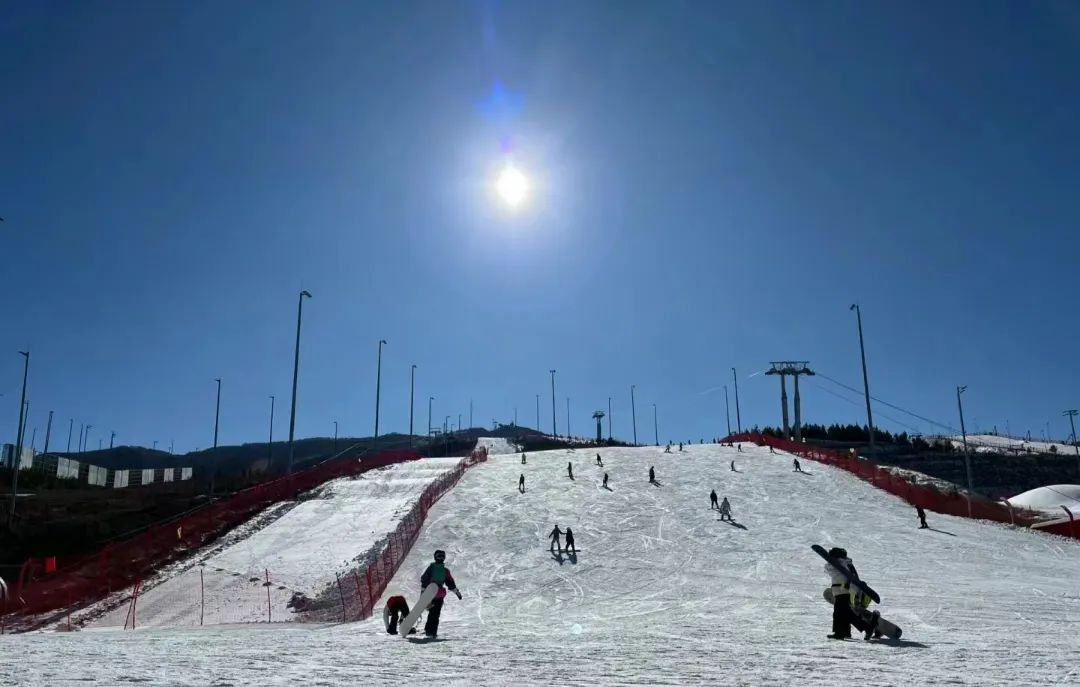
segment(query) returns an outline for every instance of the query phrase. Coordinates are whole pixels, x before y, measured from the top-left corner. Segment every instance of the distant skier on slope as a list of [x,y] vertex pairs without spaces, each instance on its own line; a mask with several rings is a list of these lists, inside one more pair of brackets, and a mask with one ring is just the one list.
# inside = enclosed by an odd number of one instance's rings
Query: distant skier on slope
[[733,459],[730,464],[730,470],[734,472],[737,472],[735,465],[735,461]]
[[710,494],[710,509],[719,509],[718,502],[718,496],[714,488]]
[[793,459],[794,471],[797,472],[803,472],[802,468],[801,470],[801,465],[798,459],[796,458],[797,459]]
[[574,536],[570,527],[569,526],[565,532],[565,547],[566,551],[572,555],[576,555],[577,553],[575,544],[574,540]]
[[683,452],[683,444],[681,441],[678,446],[678,450],[679,452]]
[[[400,621],[405,619],[409,612],[409,606],[404,596],[397,595],[389,598],[384,609],[384,624],[388,634],[398,634],[397,626]],[[416,628],[411,628],[409,634],[415,634]]]
[[920,521],[920,529],[927,529],[928,527],[926,520],[926,513],[924,509],[920,506],[916,504],[917,514]]
[[649,482],[651,483],[655,483],[655,471],[653,466],[650,466],[649,471]]
[[599,453],[597,453],[596,456],[596,462],[597,466],[603,467],[603,462]]
[[556,524],[552,531],[548,534],[551,539],[551,543],[549,549],[552,553],[556,553],[556,548],[560,554],[562,550],[560,541],[560,537],[563,533]]
[[526,456],[525,452],[522,452],[521,459],[521,464],[526,464]]
[[[851,639],[851,625],[864,632],[869,629],[857,615],[851,611],[851,584],[846,575],[829,563],[825,563],[825,571],[831,581],[831,593],[833,598],[832,633],[827,636],[831,639]],[[836,547],[829,551],[829,555],[835,558],[844,568],[848,573],[858,579],[858,574],[845,549]]]
[[568,468],[567,466],[568,475],[569,479],[573,480],[574,479],[572,466],[572,462],[568,462]]
[[741,443],[737,445],[737,448],[738,452],[742,452],[742,447]]
[[665,453],[671,453],[671,445],[672,444],[668,443],[665,448]]
[[721,522],[722,520],[732,521],[731,512],[731,507],[727,497],[724,497],[721,503],[719,509],[721,518]]
[[523,473],[519,476],[519,483],[518,487],[520,493],[525,493],[525,477]]
[[459,599],[463,597],[458,589],[449,569],[445,567],[445,551],[438,550],[434,551],[434,562],[430,564],[421,577],[421,589],[425,588],[432,583],[437,584],[439,588],[435,598],[428,609],[428,615],[425,625],[425,636],[433,638],[437,636],[442,607],[446,594],[447,589],[454,592]]
[[605,472],[603,478],[603,486],[604,488],[608,488],[608,473]]

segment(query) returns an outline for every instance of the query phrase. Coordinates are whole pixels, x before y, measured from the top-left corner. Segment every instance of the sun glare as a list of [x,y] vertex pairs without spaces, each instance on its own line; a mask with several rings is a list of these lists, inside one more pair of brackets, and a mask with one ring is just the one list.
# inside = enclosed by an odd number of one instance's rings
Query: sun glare
[[516,208],[526,199],[529,189],[529,182],[523,173],[512,165],[507,165],[501,172],[496,181],[495,187],[498,194],[505,203],[512,208]]

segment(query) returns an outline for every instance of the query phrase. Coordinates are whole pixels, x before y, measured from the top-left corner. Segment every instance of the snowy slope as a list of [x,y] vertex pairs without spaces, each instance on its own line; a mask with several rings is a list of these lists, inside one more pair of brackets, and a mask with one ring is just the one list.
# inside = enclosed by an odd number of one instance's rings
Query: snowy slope
[[[295,592],[311,597],[334,579],[334,572],[345,568],[390,532],[430,482],[456,466],[461,458],[433,458],[402,463],[364,473],[356,479],[339,479],[331,482],[266,527],[203,560],[141,594],[136,606],[138,626],[200,625],[200,572],[205,596],[205,623],[255,622],[267,620],[266,576],[269,571],[272,620],[288,620],[293,613],[286,605]],[[122,605],[93,623],[97,627],[124,626],[128,608]]]
[[508,440],[504,438],[494,438],[482,437],[478,439],[477,448],[482,448],[486,449],[489,455],[497,455],[517,453],[519,449]]
[[1006,500],[1015,507],[1052,512],[1055,516],[1059,516],[1063,513],[1061,507],[1065,506],[1072,510],[1076,515],[1080,515],[1080,485],[1061,484],[1041,487],[1024,492]]
[[[1055,452],[1061,455],[1073,455],[1077,449],[1069,443],[1063,442],[1029,441],[1003,436],[986,434],[968,435],[967,440],[969,449],[978,453],[997,451],[1002,451],[1014,453],[1051,453],[1052,447]],[[959,436],[948,437],[954,447],[963,449],[963,438]]]
[[[930,514],[931,530],[919,530],[911,507],[842,471],[803,460],[808,476],[792,473],[790,457],[747,446],[744,453],[714,445],[692,446],[681,456],[653,448],[600,448],[613,491],[602,490],[593,451],[531,453],[524,467],[517,455],[496,456],[466,472],[459,484],[433,507],[422,535],[387,592],[418,596],[418,577],[435,548],[443,548],[465,597],[448,599],[438,643],[428,644],[385,635],[379,619],[333,627],[257,626],[241,629],[102,631],[3,638],[21,661],[0,663],[0,683],[38,684],[64,674],[92,685],[144,680],[152,684],[371,685],[438,683],[442,685],[840,685],[1032,685],[1077,684],[1080,610],[1080,542],[992,524]],[[904,641],[896,644],[828,641],[830,608],[820,600],[826,583],[821,560],[808,549],[811,543],[846,546],[863,576],[882,594],[884,614],[905,628]],[[574,528],[581,555],[560,561],[548,554],[545,534],[556,523]],[[711,487],[730,498],[739,527],[719,522],[707,503]],[[647,484],[648,465],[655,465],[660,486]],[[517,493],[517,477],[526,473],[526,494]],[[574,461],[575,482],[566,478],[566,461]],[[411,679],[405,666],[419,665]],[[740,473],[727,469],[734,458]]]

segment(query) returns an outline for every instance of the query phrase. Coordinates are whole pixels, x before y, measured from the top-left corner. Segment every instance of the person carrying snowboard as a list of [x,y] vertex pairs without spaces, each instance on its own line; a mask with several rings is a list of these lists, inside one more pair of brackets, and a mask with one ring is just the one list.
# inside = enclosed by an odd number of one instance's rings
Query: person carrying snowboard
[[525,493],[525,477],[523,473],[519,476],[519,483],[518,487],[520,493]]
[[569,479],[573,480],[574,479],[572,466],[572,462],[568,462],[568,468],[567,466],[568,475]]
[[797,458],[793,460],[794,470],[796,472],[803,472],[801,468],[801,465]]
[[603,467],[603,463],[600,454],[598,454],[600,453],[596,454],[596,462],[597,466]]
[[852,624],[861,631],[866,632],[868,628],[858,615],[853,612],[851,607],[852,599],[850,582],[847,574],[859,579],[857,572],[845,549],[834,547],[829,551],[829,555],[836,559],[847,573],[846,575],[830,563],[825,563],[825,572],[830,578],[831,584],[830,588],[833,600],[832,631],[827,638],[840,640],[851,638],[851,630]]
[[724,497],[720,505],[719,509],[721,518],[720,517],[721,521],[726,520],[732,523],[731,511],[731,507],[727,497]]
[[718,502],[718,496],[714,488],[710,494],[710,509],[719,509]]
[[422,575],[420,580],[422,589],[433,583],[438,585],[438,590],[434,599],[428,609],[427,619],[425,625],[425,636],[433,638],[437,636],[442,606],[445,598],[447,589],[454,592],[459,600],[463,597],[457,587],[449,569],[445,567],[445,551],[437,549],[434,553],[434,562],[429,565]]
[[574,541],[574,536],[570,527],[569,526],[565,532],[565,547],[566,551],[572,555],[576,555],[577,553]]
[[926,521],[926,514],[924,509],[920,506],[916,504],[917,514],[920,521],[920,529],[927,529],[928,525]]
[[655,483],[655,474],[654,467],[650,465],[649,474],[649,482],[651,483]]
[[562,550],[560,541],[560,537],[563,533],[556,524],[555,526],[549,535],[551,542],[549,549],[550,553],[556,553],[556,549],[560,554]]
[[[397,626],[400,621],[404,620],[410,611],[407,601],[403,596],[397,595],[389,598],[384,609],[384,624],[388,634],[398,634]],[[417,629],[411,628],[408,634],[415,634]]]

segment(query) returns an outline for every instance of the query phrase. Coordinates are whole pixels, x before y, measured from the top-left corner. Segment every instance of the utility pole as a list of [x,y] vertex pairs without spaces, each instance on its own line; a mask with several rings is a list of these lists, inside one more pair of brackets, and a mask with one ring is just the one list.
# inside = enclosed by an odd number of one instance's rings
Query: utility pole
[[801,404],[799,386],[799,377],[804,375],[811,376],[815,374],[808,366],[808,361],[779,361],[770,363],[770,368],[765,375],[779,375],[781,380],[782,415],[784,438],[789,441],[792,437],[788,420],[786,384],[785,379],[789,376],[794,378],[794,409],[795,413],[794,438],[795,442],[801,442]]
[[217,385],[217,390],[215,410],[215,418],[213,448],[213,464],[211,467],[211,474],[209,496],[211,501],[213,499],[214,487],[214,483],[218,466],[218,449],[219,426],[220,408],[221,382],[221,378],[215,378]]
[[428,428],[427,436],[431,437],[432,427],[432,404],[434,397],[430,395],[429,400]]
[[658,434],[657,413],[657,407],[656,403],[653,403],[654,415],[654,441],[656,446],[659,446]]
[[536,394],[536,429],[539,433],[540,429],[540,394]]
[[338,447],[338,421],[333,421],[334,427],[334,436],[333,451],[336,455]]
[[53,422],[54,411],[50,410],[49,413],[45,438],[43,452],[43,454],[48,454],[49,448],[52,420]]
[[89,450],[89,442],[90,432],[93,426],[93,425],[87,423],[83,443],[83,448],[84,452]]
[[956,386],[957,394],[957,399],[961,425],[964,456],[968,487],[968,516],[972,517],[971,498],[974,493],[971,466],[967,443],[961,395],[968,388],[965,386]]
[[412,364],[411,367],[410,394],[410,415],[409,426],[410,444],[415,446],[414,435],[414,402],[415,380],[415,373],[417,368],[417,364]]
[[24,356],[24,373],[21,398],[19,406],[19,421],[17,429],[15,453],[12,458],[12,489],[9,516],[9,525],[14,516],[17,492],[18,475],[21,467],[22,441],[26,419],[26,392],[30,351],[19,351],[20,355]]
[[276,400],[274,395],[270,395],[269,397],[271,401],[268,444],[268,469],[273,471],[273,428],[275,409],[275,402]]
[[551,369],[550,372],[551,377],[552,397],[553,428],[553,438],[557,437],[556,415],[555,386],[555,369]]
[[[470,428],[474,427],[473,420],[473,401],[474,400],[470,399],[469,406]],[[459,422],[459,430],[460,428],[460,420]]]
[[73,432],[73,418],[69,418],[69,434],[67,442],[67,446],[66,453],[70,454],[71,450],[71,446],[70,446],[72,438]]
[[290,415],[288,449],[288,458],[286,474],[291,474],[294,460],[294,438],[297,398],[298,376],[302,311],[304,298],[312,298],[312,294],[306,290],[301,290],[298,299],[298,311],[296,337],[294,352],[294,369]]
[[1063,415],[1069,418],[1072,435],[1072,439],[1077,458],[1078,470],[1078,474],[1080,474],[1080,442],[1077,437],[1075,428],[1074,419],[1080,411],[1073,409],[1064,411]]
[[570,397],[566,397],[567,417],[567,437],[570,438],[571,436],[570,407]]
[[635,393],[636,385],[631,385],[632,416],[633,430],[633,440],[634,446],[638,445],[637,439],[636,428],[636,410]]
[[728,389],[727,385],[724,385],[725,405],[726,421],[727,431],[727,435],[730,436],[731,434],[730,419],[730,409],[729,402]]
[[858,329],[864,386],[864,392],[867,416],[869,439],[869,450],[871,459],[876,457],[874,431],[874,427],[872,418],[871,399],[868,384],[868,379],[863,334],[861,319],[861,307],[857,304],[852,304],[849,310],[855,310],[857,314]]
[[386,340],[379,339],[378,348],[377,379],[375,419],[373,446],[373,451],[377,450],[379,433],[379,415],[380,403],[381,381],[381,351],[383,346],[387,344]]
[[111,451],[114,447],[114,442],[116,434],[116,432],[115,431],[111,431],[110,438],[110,445],[109,447]]
[[736,407],[737,421],[737,429],[738,433],[742,433],[741,426],[741,416],[738,389],[736,368],[732,367],[733,378],[734,382],[734,390]]
[[83,440],[85,429],[85,424],[80,424],[80,434],[78,438],[78,453],[82,454],[84,445]]
[[613,440],[612,423],[612,399],[609,395],[608,400],[608,416],[609,442]]

